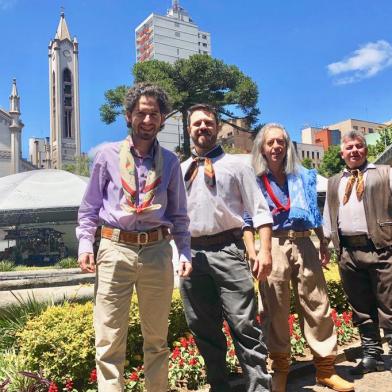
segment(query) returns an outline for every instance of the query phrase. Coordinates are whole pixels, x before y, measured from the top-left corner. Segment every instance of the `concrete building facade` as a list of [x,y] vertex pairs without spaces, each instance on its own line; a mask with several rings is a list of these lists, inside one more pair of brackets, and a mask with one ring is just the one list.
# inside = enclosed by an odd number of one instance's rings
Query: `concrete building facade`
[[[173,63],[179,59],[186,59],[195,54],[202,54],[211,55],[211,38],[210,33],[201,31],[191,18],[188,12],[179,4],[179,0],[172,0],[172,5],[165,16],[158,15],[153,13],[148,16],[135,30],[136,61],[140,62],[152,60],[158,60]],[[165,128],[157,135],[161,145],[173,151],[183,143],[182,128],[182,115],[174,115],[166,121]]]
[[252,149],[253,145],[253,138],[251,133],[242,130],[235,127],[237,126],[244,129],[248,128],[247,122],[243,119],[239,118],[228,121],[230,123],[222,123],[220,131],[218,135],[218,143],[224,146],[228,146],[236,149],[244,153],[250,153]]
[[306,158],[311,159],[312,161],[312,165],[315,169],[319,167],[324,156],[324,150],[323,146],[319,145],[293,142],[299,158],[301,162],[302,161]]
[[361,120],[355,119],[348,119],[334,124],[328,125],[328,128],[332,130],[339,130],[341,135],[341,136],[345,133],[352,130],[356,130],[360,131],[365,135],[377,132],[381,128],[385,127],[385,124],[380,123]]

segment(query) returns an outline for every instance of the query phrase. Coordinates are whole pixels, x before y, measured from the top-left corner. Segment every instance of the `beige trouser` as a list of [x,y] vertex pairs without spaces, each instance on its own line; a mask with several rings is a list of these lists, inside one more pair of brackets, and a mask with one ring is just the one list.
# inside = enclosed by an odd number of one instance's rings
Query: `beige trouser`
[[167,392],[169,350],[167,344],[168,322],[173,286],[172,247],[167,239],[145,246],[130,246],[114,242],[102,238],[97,258],[97,268],[94,317],[94,324],[96,336],[96,357],[98,384],[98,391],[103,392],[116,392],[124,390],[123,377],[130,304],[133,288],[135,286],[138,298],[141,327],[144,340],[143,344],[146,387],[148,392]]
[[278,238],[272,238],[272,255],[273,265],[271,274],[265,282],[260,285],[263,310],[263,315],[266,325],[267,346],[270,353],[290,353],[290,339],[288,321],[290,306],[290,280],[294,291],[302,332],[314,356],[325,357],[331,355],[336,355],[337,339],[333,322],[330,316],[330,308],[325,280],[317,251],[310,238],[300,238],[293,240]]

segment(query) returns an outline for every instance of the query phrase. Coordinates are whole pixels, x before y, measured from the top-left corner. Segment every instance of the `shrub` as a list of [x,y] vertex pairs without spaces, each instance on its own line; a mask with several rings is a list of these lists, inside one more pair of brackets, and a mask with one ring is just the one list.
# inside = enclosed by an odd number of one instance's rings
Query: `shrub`
[[[43,384],[41,389],[39,383],[31,377],[26,377],[20,373],[26,371],[27,365],[26,360],[23,356],[19,355],[13,350],[9,350],[4,352],[0,352],[0,385],[4,386],[6,392],[18,392],[43,391],[48,389]],[[0,387],[0,391],[4,390]]]
[[55,265],[56,268],[64,269],[71,268],[78,268],[79,266],[79,265],[76,258],[72,257],[66,257],[68,258],[64,258],[58,261]]
[[0,272],[6,272],[15,270],[16,266],[14,261],[10,260],[1,260],[0,263]]
[[4,308],[0,308],[0,351],[4,351],[13,347],[15,342],[17,333],[23,330],[28,319],[41,313],[49,306],[54,304],[50,301],[44,302],[37,301],[33,295],[29,296],[25,299],[14,294],[13,294],[17,302]]
[[[75,304],[65,303],[61,306],[53,306],[49,307],[39,315],[27,321],[25,328],[17,334],[20,351],[28,360],[31,370],[43,369],[47,377],[61,383],[66,377],[74,380],[76,384],[82,380],[86,379],[86,375],[94,368],[95,362],[94,333],[92,319],[92,302],[84,304]],[[141,330],[136,296],[134,296],[131,303],[127,345],[127,359],[132,366],[137,366],[142,363],[143,341]],[[173,296],[170,314],[168,341],[170,346],[188,331],[178,289]]]
[[94,335],[92,323],[92,302],[83,305],[66,303],[61,306],[49,306],[42,314],[27,321],[26,326],[18,335],[18,344],[20,348],[20,354],[26,358],[31,370],[43,370],[46,377],[55,381],[60,381],[67,378],[75,380],[83,380],[92,368],[94,364]]

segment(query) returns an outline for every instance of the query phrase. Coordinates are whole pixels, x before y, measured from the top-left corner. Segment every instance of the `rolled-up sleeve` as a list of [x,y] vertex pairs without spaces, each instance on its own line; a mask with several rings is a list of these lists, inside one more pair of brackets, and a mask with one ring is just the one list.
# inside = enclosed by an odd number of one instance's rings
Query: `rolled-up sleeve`
[[179,162],[175,161],[173,165],[170,182],[168,188],[168,200],[166,212],[166,217],[173,223],[172,234],[178,250],[180,262],[191,262],[190,236],[189,227],[189,218],[187,212],[187,202],[184,184],[182,177],[182,174]]
[[240,182],[240,189],[245,209],[253,222],[253,227],[257,229],[258,228],[263,225],[269,224],[273,224],[273,219],[267,203],[257,183],[256,178],[251,168],[246,165],[242,171],[241,169]]
[[93,253],[93,245],[95,238],[95,234],[99,221],[99,212],[102,206],[103,200],[103,194],[106,183],[106,164],[102,155],[99,151],[95,158],[92,166],[90,178],[78,212],[78,225],[75,232],[79,242],[79,255],[83,253]]

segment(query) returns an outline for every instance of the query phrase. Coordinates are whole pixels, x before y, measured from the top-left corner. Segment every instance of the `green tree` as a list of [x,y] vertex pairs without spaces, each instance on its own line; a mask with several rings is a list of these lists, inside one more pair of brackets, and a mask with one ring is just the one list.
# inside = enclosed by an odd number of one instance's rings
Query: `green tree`
[[73,164],[67,164],[63,166],[63,170],[65,170],[77,175],[86,176],[88,177],[90,175],[89,168],[91,160],[90,159],[87,154],[83,154],[81,155],[76,157],[75,159],[75,163]]
[[[235,65],[227,65],[220,60],[212,58],[208,55],[196,54],[187,59],[179,59],[173,64],[155,60],[134,64],[133,73],[135,82],[150,82],[158,84],[166,90],[169,95],[173,108],[181,113],[184,139],[183,150],[187,157],[190,153],[190,141],[187,129],[187,109],[195,103],[206,102],[215,106],[225,114],[231,117],[233,109],[240,110],[248,119],[250,126],[255,126],[260,112],[257,107],[258,89],[254,81],[243,73]],[[114,121],[119,114],[123,112],[122,104],[126,90],[126,86],[120,86],[105,93],[105,103],[100,107],[101,119],[108,124]]]
[[375,145],[375,149],[376,156],[380,155],[388,146],[392,144],[392,125],[390,125],[386,127],[378,130],[380,136]]
[[303,159],[301,163],[302,165],[303,166],[308,169],[312,169],[313,167],[313,162],[309,157],[308,159],[307,157]]
[[333,145],[328,148],[325,154],[319,168],[319,173],[325,177],[329,177],[340,172],[344,168],[345,164],[344,160],[341,158],[340,149],[340,145]]

